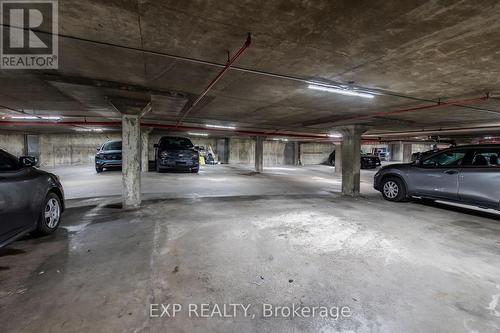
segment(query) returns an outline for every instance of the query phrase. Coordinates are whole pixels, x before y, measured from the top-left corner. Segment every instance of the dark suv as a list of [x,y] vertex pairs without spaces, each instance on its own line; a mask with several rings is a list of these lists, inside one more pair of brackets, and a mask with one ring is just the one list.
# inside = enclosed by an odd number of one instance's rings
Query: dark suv
[[61,215],[64,209],[64,192],[61,184],[57,176],[34,168],[35,158],[23,157],[19,159],[0,149],[0,248],[29,232],[35,231],[39,234],[50,234],[57,229],[61,221]]
[[157,145],[155,145],[156,150],[155,154],[156,160],[156,168],[157,172],[160,172],[168,170],[188,170],[194,173],[198,173],[199,169],[199,155],[190,139],[183,137],[162,137]]
[[95,168],[97,173],[102,172],[104,168],[117,168],[122,166],[122,141],[117,140],[115,141],[108,141],[98,148],[95,157]]
[[382,193],[383,197],[390,201],[404,201],[411,197],[420,197],[433,200],[444,200],[500,210],[500,144],[460,146],[430,153],[410,164],[393,164],[382,168],[374,177],[374,188]]

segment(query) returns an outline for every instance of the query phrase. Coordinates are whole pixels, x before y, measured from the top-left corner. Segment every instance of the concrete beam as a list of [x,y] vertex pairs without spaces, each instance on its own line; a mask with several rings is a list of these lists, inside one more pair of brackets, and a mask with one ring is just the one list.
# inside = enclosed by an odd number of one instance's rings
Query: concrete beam
[[141,141],[140,122],[139,115],[123,114],[122,117],[122,200],[123,208],[126,209],[136,208],[140,206],[141,202],[141,156],[140,152],[141,148]]
[[260,173],[264,172],[263,171],[263,143],[265,138],[260,136],[257,136],[255,140],[255,172]]
[[342,133],[343,137],[341,153],[342,183],[342,194],[349,196],[358,196],[360,192],[360,165],[361,143],[361,136],[368,128],[364,126],[356,125],[351,125],[338,128],[337,130]]

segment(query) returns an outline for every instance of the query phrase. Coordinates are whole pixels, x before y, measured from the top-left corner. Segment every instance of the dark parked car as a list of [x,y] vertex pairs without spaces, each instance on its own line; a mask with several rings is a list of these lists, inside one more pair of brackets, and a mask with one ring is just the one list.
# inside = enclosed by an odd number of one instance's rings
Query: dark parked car
[[472,146],[459,146],[435,152],[412,163],[406,164],[394,164],[382,168],[374,177],[374,188],[381,192],[386,200],[393,201],[404,201],[412,197],[420,197],[433,200],[442,200],[462,203],[487,208],[500,209],[500,145],[474,145]]
[[[360,165],[361,169],[372,169],[377,167],[381,165],[381,161],[380,161],[379,157],[373,155],[365,154],[361,154],[360,161]],[[335,151],[333,151],[330,155],[328,159],[328,163],[333,166],[335,166]]]
[[57,176],[34,168],[35,158],[23,157],[18,159],[0,148],[0,247],[4,246],[27,233],[35,231],[39,234],[49,234],[54,232],[58,227],[61,221],[61,215],[64,209],[64,192],[61,184]]
[[95,168],[97,173],[101,172],[106,168],[118,168],[122,166],[122,141],[116,140],[118,141],[108,141],[98,148],[95,157]]
[[195,147],[189,138],[179,137],[162,137],[157,145],[155,145],[156,151],[156,168],[157,172],[160,172],[168,170],[188,170],[194,173],[198,173],[199,169],[199,154]]

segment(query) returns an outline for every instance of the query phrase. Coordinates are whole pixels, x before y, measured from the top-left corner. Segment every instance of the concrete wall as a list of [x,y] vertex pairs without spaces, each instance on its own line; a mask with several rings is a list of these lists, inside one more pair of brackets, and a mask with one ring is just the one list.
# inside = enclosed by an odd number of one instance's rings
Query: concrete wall
[[415,153],[419,152],[423,152],[431,150],[433,145],[431,144],[412,144],[412,154]]
[[0,134],[0,148],[5,150],[10,153],[18,157],[24,154],[24,135],[22,134],[12,134],[8,133],[10,134]]
[[389,145],[385,144],[362,144],[361,147],[361,151],[364,153],[372,153],[373,149],[379,149],[383,148],[387,149]]
[[229,164],[254,164],[255,150],[255,142],[253,139],[241,138],[229,138]]
[[108,134],[86,133],[79,133],[75,134],[40,134],[40,166],[74,165],[93,164],[97,147],[109,140],[121,139],[121,133]]
[[[92,133],[77,133],[73,134],[40,134],[40,166],[49,167],[63,165],[93,165],[97,147],[109,140],[121,140],[121,133],[106,134]],[[250,138],[229,138],[229,163],[253,165],[255,154],[255,141]],[[325,162],[330,154],[336,147],[330,143],[301,143],[300,148],[300,161],[305,165],[321,164]],[[268,140],[264,142],[264,166],[276,166],[285,165],[285,152],[286,142]],[[24,145],[24,134],[0,134],[0,147],[17,156],[23,155]],[[193,137],[191,139],[195,145],[211,146],[217,155],[216,138]],[[163,134],[151,134],[149,138],[149,159],[154,161],[154,146]]]
[[303,165],[310,165],[321,164],[327,162],[329,156],[335,149],[335,145],[332,143],[302,143],[300,146],[300,160]]
[[[255,140],[248,138],[230,138],[229,143],[229,164],[246,164],[253,165],[255,162]],[[264,166],[274,166],[285,165],[285,150],[286,142],[278,141],[271,141],[269,140],[264,142],[263,162]]]

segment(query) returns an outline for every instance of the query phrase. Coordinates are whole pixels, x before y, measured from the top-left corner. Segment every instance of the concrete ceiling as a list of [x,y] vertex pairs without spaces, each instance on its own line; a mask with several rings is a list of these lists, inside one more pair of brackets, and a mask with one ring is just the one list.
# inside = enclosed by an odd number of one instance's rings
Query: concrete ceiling
[[[74,119],[113,120],[120,116],[107,100],[111,96],[152,100],[153,109],[145,120],[175,124],[186,107],[220,71],[220,67],[164,56],[171,55],[222,64],[226,63],[228,50],[233,53],[243,45],[248,31],[252,33],[252,45],[235,65],[255,72],[230,70],[209,93],[206,99],[189,114],[185,121],[189,124],[213,122],[254,129],[284,129],[322,134],[341,124],[362,123],[372,126],[371,132],[401,131],[500,122],[500,79],[500,1],[471,1],[418,0],[410,1],[290,1],[286,0],[266,1],[165,1],[129,0],[88,1],[66,0],[59,2],[59,71],[1,70],[0,75],[0,103],[5,114],[13,112],[9,108],[44,114],[57,114]],[[349,84],[382,90],[388,93],[367,99],[310,90],[305,83],[290,78]],[[437,100],[458,100],[485,96],[488,92],[492,98],[469,104],[359,119],[353,117],[435,104]],[[275,73],[283,77],[272,77],[265,73]],[[144,53],[136,49],[152,51]]]

